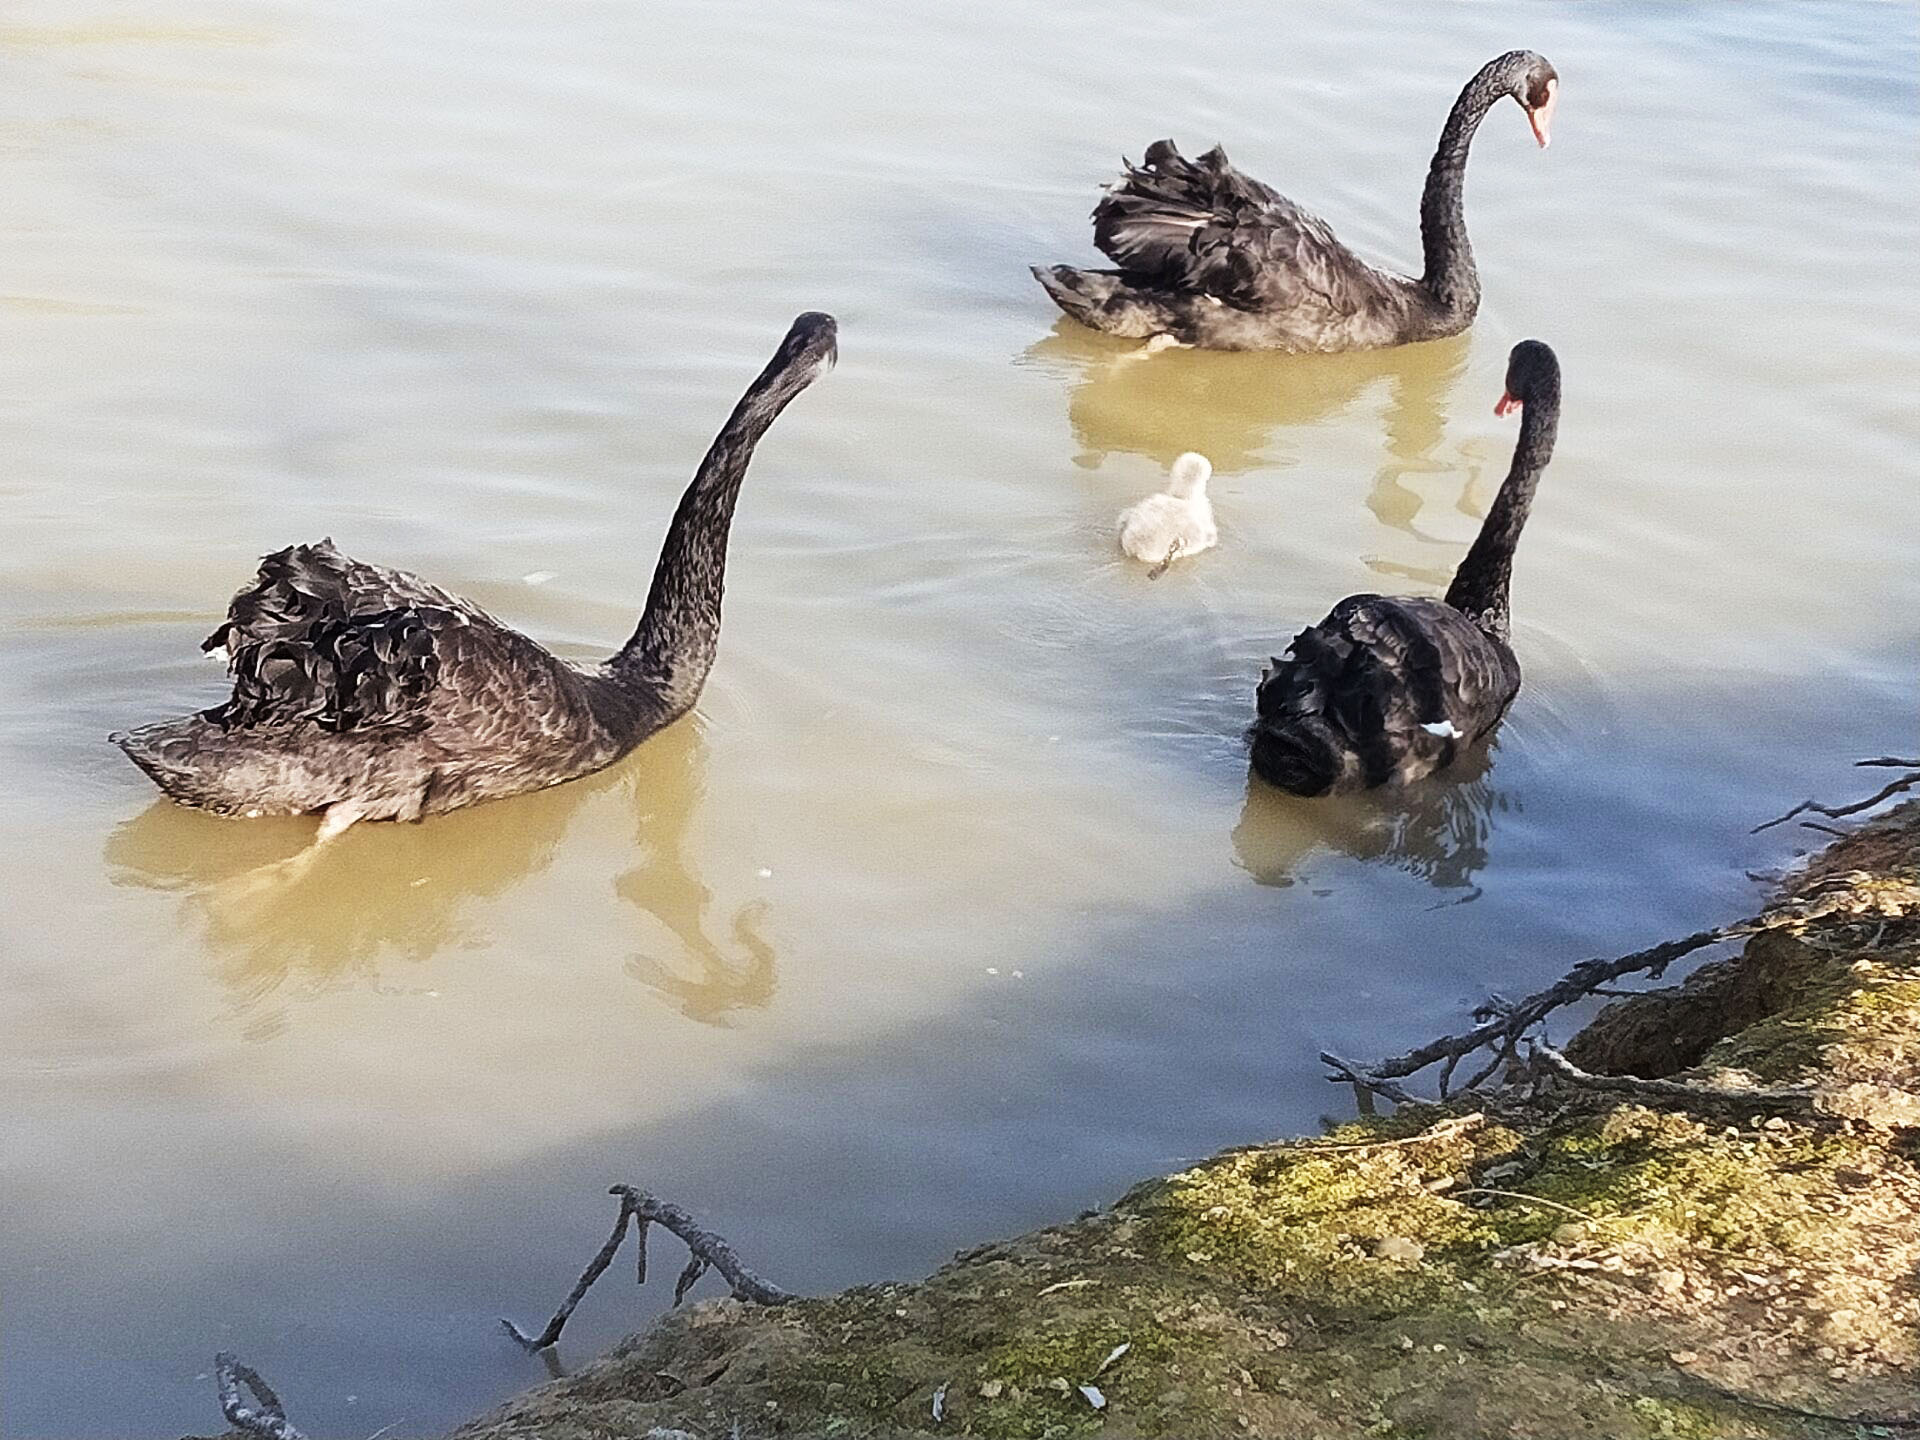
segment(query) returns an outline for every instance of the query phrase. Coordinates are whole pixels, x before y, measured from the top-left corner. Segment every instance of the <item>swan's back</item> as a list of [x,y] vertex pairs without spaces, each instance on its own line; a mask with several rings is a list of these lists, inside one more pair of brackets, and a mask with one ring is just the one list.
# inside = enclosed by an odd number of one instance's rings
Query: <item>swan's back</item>
[[1479,740],[1494,727],[1520,687],[1520,670],[1511,649],[1441,600],[1365,594],[1345,599],[1319,624],[1301,632],[1263,678],[1257,691],[1257,717],[1250,733],[1254,769],[1267,781],[1293,793],[1308,796],[1414,781],[1451,763],[1458,750]]
[[269,554],[202,648],[226,653],[234,684],[229,700],[206,711],[116,735],[112,739],[173,799],[224,813],[306,813],[351,798],[369,818],[414,818],[484,798],[570,779],[618,754],[633,720],[611,687],[573,669],[481,609],[409,574],[352,560],[324,541]]

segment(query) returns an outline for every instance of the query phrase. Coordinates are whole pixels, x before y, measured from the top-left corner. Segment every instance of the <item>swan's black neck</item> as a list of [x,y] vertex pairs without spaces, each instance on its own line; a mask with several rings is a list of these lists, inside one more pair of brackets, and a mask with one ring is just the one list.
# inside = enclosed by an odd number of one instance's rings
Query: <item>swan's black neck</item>
[[1492,107],[1512,90],[1513,68],[1518,51],[1489,61],[1462,89],[1446,121],[1430,165],[1420,207],[1424,268],[1421,284],[1432,295],[1442,316],[1463,328],[1476,314],[1481,291],[1464,217],[1464,176],[1470,146],[1478,126]]
[[712,667],[717,650],[730,526],[754,448],[781,411],[818,374],[818,366],[786,346],[745,392],[711,446],[677,508],[657,562],[646,607],[633,636],[609,664],[610,676],[623,688],[649,701],[650,719],[657,728],[691,709]]
[[1510,637],[1509,594],[1513,557],[1541,476],[1552,455],[1560,405],[1560,381],[1557,373],[1543,377],[1525,398],[1520,431],[1511,467],[1472,547],[1458,569],[1445,597],[1446,603],[1465,614],[1490,635],[1505,642]]

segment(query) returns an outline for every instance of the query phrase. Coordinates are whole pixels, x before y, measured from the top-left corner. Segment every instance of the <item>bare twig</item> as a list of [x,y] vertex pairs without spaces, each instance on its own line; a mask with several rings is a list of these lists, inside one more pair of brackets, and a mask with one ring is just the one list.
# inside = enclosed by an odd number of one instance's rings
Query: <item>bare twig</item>
[[1333,1078],[1353,1083],[1401,1104],[1430,1103],[1393,1082],[1440,1062],[1447,1062],[1448,1074],[1460,1058],[1490,1045],[1497,1047],[1493,1063],[1481,1070],[1463,1089],[1470,1090],[1487,1079],[1511,1056],[1522,1035],[1552,1011],[1585,998],[1599,987],[1626,974],[1644,972],[1657,978],[1675,961],[1702,948],[1751,933],[1759,921],[1748,920],[1663,943],[1619,958],[1585,960],[1551,987],[1517,1002],[1491,1001],[1475,1013],[1489,1017],[1463,1034],[1442,1038],[1366,1069],[1325,1052],[1320,1059],[1337,1072]]
[[1562,1203],[1523,1193],[1486,1187],[1472,1187],[1453,1192],[1454,1198],[1470,1195],[1476,1195],[1507,1199],[1561,1212],[1592,1223],[1600,1223],[1603,1218]]
[[1791,1416],[1830,1425],[1866,1430],[1920,1430],[1920,1416],[1901,1416],[1865,1414],[1845,1415],[1814,1410],[1758,1397],[1683,1371],[1688,1387],[1726,1402],[1760,1411]]
[[1736,1105],[1743,1108],[1810,1114],[1814,1111],[1814,1092],[1804,1087],[1761,1088],[1738,1086],[1712,1086],[1691,1082],[1620,1075],[1596,1075],[1581,1069],[1544,1041],[1531,1043],[1531,1060],[1556,1076],[1580,1087],[1647,1098],[1678,1101],[1691,1104]]
[[[302,1433],[287,1421],[280,1399],[259,1374],[227,1351],[215,1356],[215,1369],[219,1401],[224,1416],[235,1429],[268,1440],[304,1440]],[[242,1385],[252,1393],[254,1403],[250,1407],[243,1398]]]
[[608,1192],[621,1200],[612,1234],[592,1259],[564,1301],[538,1336],[530,1336],[505,1317],[501,1323],[510,1335],[528,1351],[544,1351],[555,1344],[578,1302],[611,1264],[631,1221],[637,1232],[636,1282],[645,1284],[647,1267],[647,1234],[649,1225],[659,1224],[679,1237],[688,1247],[691,1257],[676,1282],[672,1303],[679,1305],[694,1283],[710,1268],[719,1271],[736,1299],[763,1305],[782,1305],[797,1297],[746,1269],[725,1239],[700,1227],[689,1212],[629,1185],[614,1185]]
[[1412,1094],[1392,1080],[1364,1070],[1356,1064],[1328,1052],[1321,1052],[1320,1060],[1338,1073],[1334,1078],[1350,1082],[1362,1090],[1379,1094],[1398,1105],[1412,1105],[1430,1103]]
[[[1920,785],[1920,762],[1892,756],[1883,756],[1855,761],[1856,767],[1905,768],[1911,772],[1888,783],[1872,796],[1850,804],[1831,806],[1810,798],[1801,802],[1785,813],[1754,828],[1751,833],[1759,833],[1808,812],[1819,814],[1832,819],[1842,818],[1873,808],[1891,797]],[[1810,827],[1832,833],[1830,827],[1820,826],[1812,822],[1802,822]]]
[[1298,1141],[1294,1148],[1302,1153],[1346,1152],[1381,1149],[1419,1144],[1449,1138],[1482,1125],[1486,1121],[1484,1112],[1474,1112],[1447,1119],[1415,1134],[1392,1138],[1360,1142],[1336,1142],[1324,1143],[1308,1140]]
[[[528,1336],[509,1320],[502,1318],[502,1324],[521,1345],[531,1351],[546,1349],[556,1343],[565,1324],[582,1298],[611,1263],[627,1231],[632,1212],[623,1200],[616,1217],[615,1225],[607,1241],[590,1261],[574,1286],[538,1337]],[[638,1284],[645,1282],[645,1225],[641,1229]]]

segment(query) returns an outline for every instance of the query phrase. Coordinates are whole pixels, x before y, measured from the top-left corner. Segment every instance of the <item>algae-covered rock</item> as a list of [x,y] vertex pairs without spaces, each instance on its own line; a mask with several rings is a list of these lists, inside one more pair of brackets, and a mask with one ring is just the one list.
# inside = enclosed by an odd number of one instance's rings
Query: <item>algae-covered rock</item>
[[714,1301],[678,1312],[576,1376],[542,1387],[457,1433],[462,1439],[637,1440],[659,1426],[710,1436],[1286,1437],[1775,1437],[1873,1434],[1826,1417],[1920,1413],[1920,1182],[1909,1131],[1920,1112],[1920,812],[1910,807],[1829,851],[1795,888],[1805,923],[1770,931],[1685,986],[1612,1006],[1572,1051],[1586,1068],[1649,1075],[1727,1073],[1816,1089],[1818,1113],[1803,1122],[1655,1109],[1595,1094],[1497,1095],[1470,1105],[1405,1110],[1315,1138],[1241,1148],[1135,1188],[1107,1211],[966,1253],[920,1283],[871,1286],[771,1309]]

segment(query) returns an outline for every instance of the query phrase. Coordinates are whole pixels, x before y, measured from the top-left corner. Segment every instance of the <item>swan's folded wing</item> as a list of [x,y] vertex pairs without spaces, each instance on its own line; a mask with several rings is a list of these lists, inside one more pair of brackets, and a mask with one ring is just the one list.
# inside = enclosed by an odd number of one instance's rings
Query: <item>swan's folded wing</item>
[[300,639],[315,623],[361,615],[375,615],[417,605],[480,616],[478,608],[406,572],[366,564],[341,554],[329,539],[316,544],[292,546],[264,557],[252,582],[234,594],[224,622],[202,643],[205,651],[225,650],[231,658],[243,645],[281,639]]
[[253,583],[236,593],[225,620],[203,644],[207,650],[224,650],[235,683],[232,697],[204,717],[226,730],[312,724],[336,732],[384,727],[416,730],[445,722],[453,713],[469,709],[477,718],[497,709],[536,704],[540,696],[562,691],[570,702],[572,672],[544,649],[462,600],[405,572],[354,561],[325,541],[284,549],[264,558]]
[[1223,303],[1249,309],[1319,308],[1331,315],[1354,313],[1378,290],[1381,277],[1342,244],[1323,221],[1264,184],[1236,170],[1218,147],[1190,162],[1167,140],[1151,145],[1141,166],[1128,165],[1125,174],[1094,210],[1095,243],[1128,277],[1165,289],[1206,294]]
[[314,614],[298,627],[282,623],[273,634],[232,631],[229,665],[235,682],[231,699],[204,716],[225,730],[250,730],[311,723],[334,732],[382,727],[419,728],[442,669],[440,631],[471,624],[465,615],[443,609],[411,606],[368,615]]
[[330,732],[386,730],[440,734],[465,749],[509,723],[516,733],[565,733],[580,726],[583,705],[578,673],[521,633],[463,610],[427,605],[409,605],[371,615],[316,617],[301,634],[241,639],[232,653],[233,696],[203,717],[226,731],[313,725]]
[[1384,733],[1410,738],[1417,728],[1437,737],[1472,740],[1494,725],[1517,687],[1517,673],[1486,634],[1455,608],[1431,599],[1360,596],[1342,603],[1326,623],[1338,626],[1352,647],[1342,674],[1327,684],[1328,715],[1352,737]]

